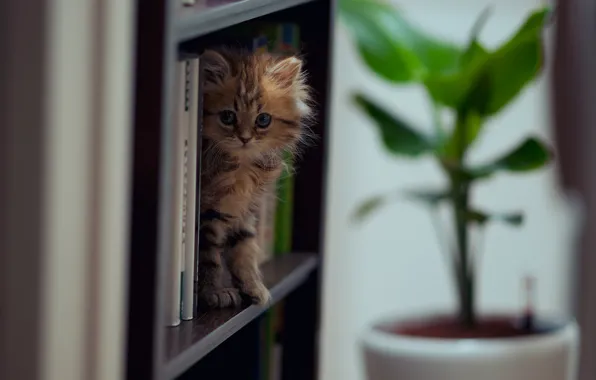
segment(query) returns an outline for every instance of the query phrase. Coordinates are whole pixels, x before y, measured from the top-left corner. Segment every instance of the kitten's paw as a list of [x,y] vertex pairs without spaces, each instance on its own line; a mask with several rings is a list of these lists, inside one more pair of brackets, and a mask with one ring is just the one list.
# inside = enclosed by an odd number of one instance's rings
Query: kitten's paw
[[199,294],[199,299],[200,303],[209,308],[220,308],[237,307],[242,304],[242,299],[239,290],[235,288],[222,288],[220,289],[210,289],[202,290]]
[[269,304],[271,300],[271,296],[269,290],[261,282],[257,282],[250,286],[244,286],[242,292],[250,299],[251,303],[263,306]]

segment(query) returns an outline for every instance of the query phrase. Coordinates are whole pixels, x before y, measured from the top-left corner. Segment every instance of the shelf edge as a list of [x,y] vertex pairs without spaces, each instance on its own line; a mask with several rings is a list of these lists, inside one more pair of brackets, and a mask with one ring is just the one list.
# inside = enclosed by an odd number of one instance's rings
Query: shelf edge
[[249,20],[263,16],[317,0],[246,0],[223,5],[216,9],[199,12],[193,15],[191,10],[188,15],[181,14],[176,18],[175,33],[177,43],[182,43],[205,35],[209,33],[229,27]]
[[281,281],[270,289],[271,297],[271,302],[269,306],[263,306],[251,305],[201,340],[197,342],[185,351],[169,361],[164,366],[164,379],[173,379],[182,374],[218,346],[264,312],[286,297],[289,293],[297,288],[305,282],[310,273],[318,267],[319,261],[318,257],[312,256]]

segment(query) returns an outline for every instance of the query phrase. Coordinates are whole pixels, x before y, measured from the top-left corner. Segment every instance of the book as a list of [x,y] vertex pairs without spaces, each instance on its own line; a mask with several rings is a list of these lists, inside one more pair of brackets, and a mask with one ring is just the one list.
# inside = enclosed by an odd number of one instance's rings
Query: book
[[[187,190],[187,163],[189,128],[190,117],[189,106],[190,101],[189,96],[190,68],[188,60],[184,60],[184,84],[182,102],[176,107],[180,107],[183,113],[182,122],[178,125],[179,141],[178,150],[176,152],[178,163],[181,164],[182,175],[181,179],[182,201],[182,212],[180,216],[181,220],[179,222],[181,225],[180,248],[180,303],[179,307],[180,319],[183,320],[183,314],[185,307],[185,294],[186,248],[186,234]],[[179,161],[180,154],[182,154],[182,162]]]
[[257,239],[262,252],[260,263],[262,263],[272,258],[274,253],[275,231],[275,220],[277,203],[276,190],[277,184],[272,182],[268,187],[261,201],[261,204],[259,210],[257,229],[258,234]]
[[197,197],[197,186],[200,182],[197,177],[200,172],[200,143],[199,138],[200,118],[202,114],[199,109],[200,95],[199,85],[200,81],[199,58],[194,56],[183,55],[176,65],[174,87],[174,104],[172,108],[173,149],[172,166],[173,180],[170,194],[172,198],[171,206],[172,233],[170,244],[171,269],[168,275],[168,295],[167,326],[178,326],[182,320],[190,320],[196,315],[195,280],[198,262],[197,251],[198,243],[196,226],[197,222],[197,209],[199,201]]
[[[196,56],[197,60],[197,74],[193,89],[193,104],[196,104],[196,112],[194,111],[191,113],[197,117],[197,126],[196,153],[197,151],[196,161],[195,190],[198,190],[195,199],[195,209],[200,211],[200,200],[202,157],[202,140],[203,118],[203,96],[204,74],[202,67],[200,58]],[[194,260],[194,289],[198,289],[199,259],[199,250],[200,236],[199,232],[200,224],[200,212],[195,212],[195,225],[194,229],[195,233]],[[193,316],[196,318],[199,312],[198,292],[194,291],[193,294],[194,305]]]
[[292,157],[287,153],[284,158],[285,166],[277,183],[276,194],[277,201],[275,219],[275,232],[273,248],[275,256],[280,256],[286,254],[291,250],[292,242],[294,194],[294,179],[292,165]]
[[185,320],[184,315],[187,307],[186,302],[186,280],[189,276],[185,276],[187,268],[186,261],[186,247],[188,247],[186,226],[188,195],[187,186],[188,178],[188,129],[184,128],[184,140],[183,163],[183,190],[182,213],[182,230],[181,253],[182,257],[181,262],[181,290],[180,319]]
[[183,186],[184,136],[184,126],[187,125],[186,119],[187,115],[184,108],[186,93],[186,61],[179,61],[176,65],[175,75],[174,102],[172,124],[174,132],[173,144],[174,144],[172,164],[173,182],[172,184],[170,217],[172,221],[172,234],[169,239],[170,243],[169,251],[170,253],[170,266],[168,294],[169,296],[167,322],[168,326],[176,326],[180,324],[181,299],[182,288],[181,281],[183,267],[182,258],[183,204]]
[[196,192],[197,177],[198,138],[199,112],[199,58],[195,57],[187,60],[187,70],[185,110],[187,114],[188,125],[185,129],[185,179],[184,184],[185,194],[184,233],[183,237],[184,255],[183,290],[181,319],[186,320],[192,319],[195,313],[195,306],[194,291],[197,248],[196,229],[197,191]]
[[256,37],[253,40],[252,52],[255,53],[264,53],[268,52],[268,48],[269,40],[266,34],[261,34]]

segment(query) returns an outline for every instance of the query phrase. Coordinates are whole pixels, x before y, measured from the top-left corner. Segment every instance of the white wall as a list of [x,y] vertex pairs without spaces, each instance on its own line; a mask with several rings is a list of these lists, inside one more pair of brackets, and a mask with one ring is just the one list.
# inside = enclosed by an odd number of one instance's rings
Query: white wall
[[[431,125],[424,91],[414,87],[390,87],[370,73],[360,61],[343,27],[338,25],[335,38],[333,98],[324,275],[324,301],[320,379],[325,380],[363,380],[362,364],[357,345],[357,337],[368,323],[387,313],[405,314],[432,309],[451,308],[454,304],[452,285],[427,211],[418,205],[405,202],[392,204],[358,227],[349,222],[349,218],[357,204],[368,196],[389,190],[442,183],[442,176],[432,160],[406,161],[389,156],[380,146],[374,126],[350,104],[349,95],[353,90],[362,90],[399,111],[404,117],[421,126]],[[504,211],[522,209],[527,213],[525,226],[518,230],[498,225],[490,227],[486,236],[480,271],[479,304],[481,309],[518,308],[520,304],[520,277],[529,272],[538,278],[538,311],[567,314],[570,310],[573,218],[556,185],[555,167],[538,173],[519,177],[502,175],[478,187],[473,202],[489,210]],[[489,122],[472,155],[473,160],[487,159],[507,149],[531,132],[550,140],[550,110],[548,97],[549,81],[546,77],[531,87],[497,118]],[[433,32],[463,43],[474,20],[489,2],[477,0],[394,0],[415,21]],[[493,13],[482,33],[482,41],[493,47],[511,33],[537,1],[527,0],[503,0],[493,3]]]

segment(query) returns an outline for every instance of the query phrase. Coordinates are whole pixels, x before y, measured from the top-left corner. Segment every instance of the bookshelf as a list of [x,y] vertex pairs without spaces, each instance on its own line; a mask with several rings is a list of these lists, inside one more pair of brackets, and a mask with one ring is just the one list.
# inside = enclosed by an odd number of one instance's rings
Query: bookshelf
[[137,3],[136,24],[136,62],[134,84],[134,139],[130,257],[126,378],[131,380],[146,379],[156,380],[186,378],[259,380],[259,322],[267,308],[250,306],[242,310],[233,309],[204,312],[191,321],[186,321],[175,327],[165,327],[166,279],[171,222],[167,218],[170,198],[172,175],[169,162],[172,158],[173,132],[168,115],[174,105],[171,92],[177,58],[180,53],[200,53],[206,48],[220,44],[243,45],[260,22],[280,22],[297,24],[300,28],[301,42],[310,84],[313,88],[316,102],[317,121],[312,128],[318,138],[315,145],[309,148],[299,162],[294,185],[294,199],[292,253],[271,259],[262,266],[265,283],[272,293],[272,305],[283,301],[284,317],[282,376],[282,380],[308,380],[316,378],[317,334],[319,315],[319,275],[323,261],[322,246],[328,99],[334,5],[332,0],[246,0],[240,1],[198,0],[196,5],[184,9],[173,0],[150,0]]
[[[203,313],[197,318],[188,323],[183,323],[177,328],[168,328],[166,334],[166,357],[167,363],[165,371],[168,378],[174,378],[182,373],[208,354],[218,345],[260,316],[264,309],[254,305],[242,310],[232,309],[225,309],[220,311]],[[272,304],[276,303],[305,282],[310,274],[316,269],[318,262],[315,254],[292,254],[276,260],[266,262],[262,267],[265,283],[271,291]]]

